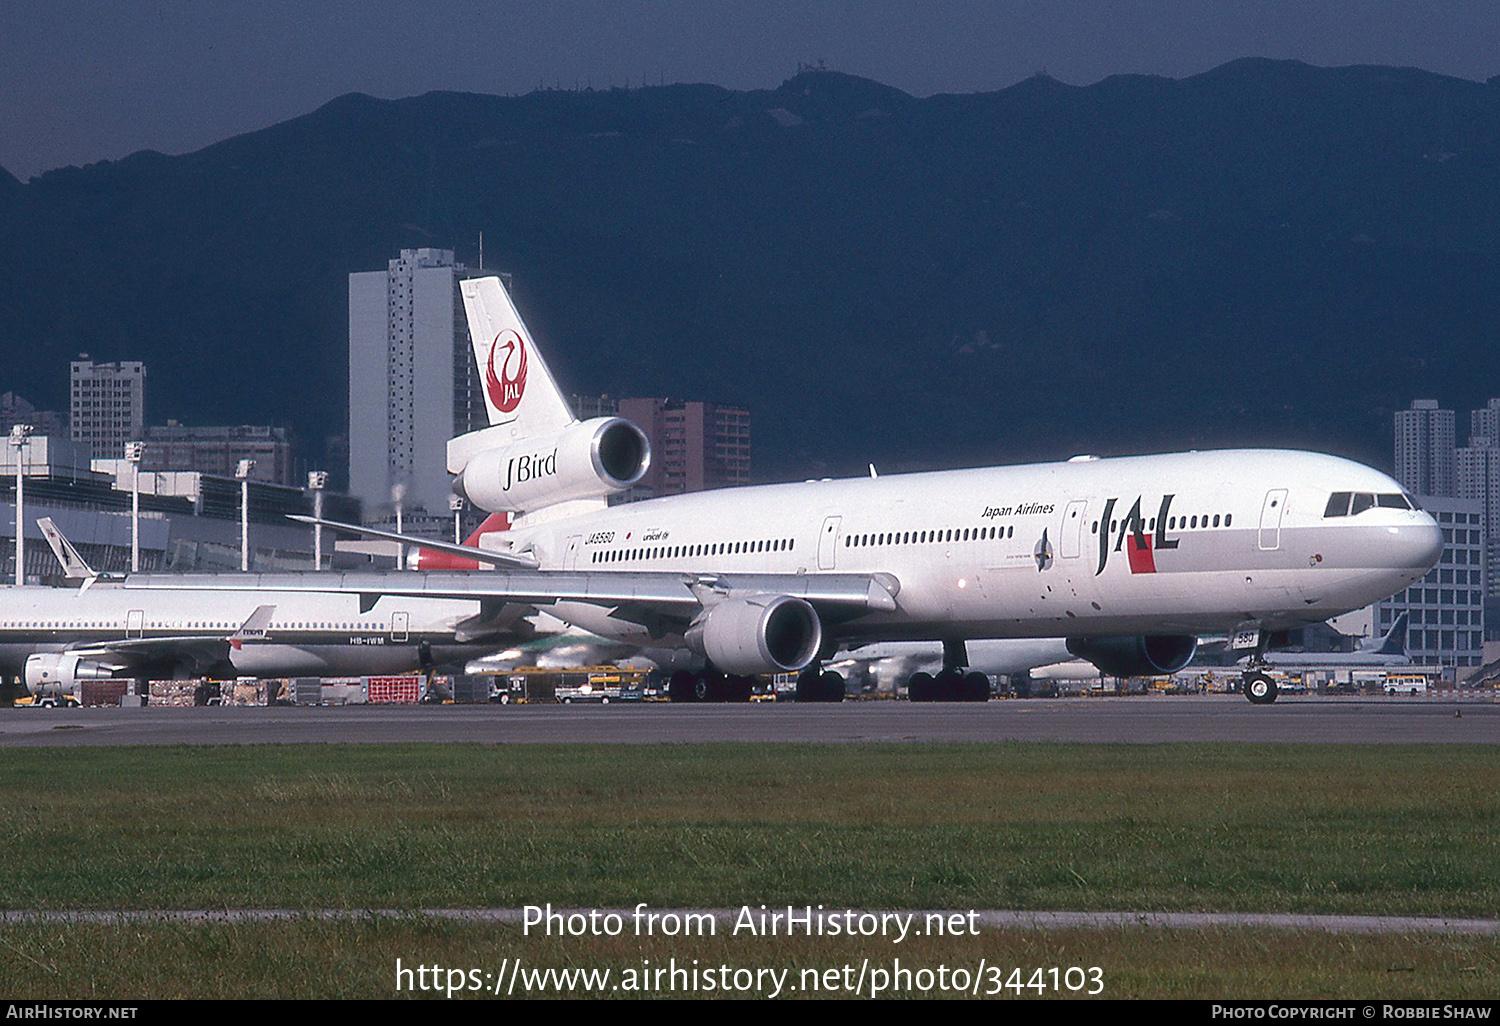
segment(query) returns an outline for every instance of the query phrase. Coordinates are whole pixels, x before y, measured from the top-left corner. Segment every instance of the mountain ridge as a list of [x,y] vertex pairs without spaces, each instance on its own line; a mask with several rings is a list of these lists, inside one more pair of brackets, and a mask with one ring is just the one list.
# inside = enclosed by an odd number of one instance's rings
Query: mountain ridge
[[1300,444],[1388,464],[1391,411],[1421,392],[1463,408],[1500,392],[1500,370],[1488,353],[1500,331],[1500,88],[1413,69],[1315,66],[1248,58],[1184,79],[1118,75],[1080,87],[1037,76],[998,91],[919,98],[857,76],[805,71],[773,89],[737,91],[705,84],[502,96],[438,91],[395,101],[347,93],[304,115],[176,157],[148,151],[20,181],[0,172],[0,347],[24,354],[0,385],[45,406],[65,403],[66,361],[81,350],[101,359],[146,359],[151,421],[290,423],[315,464],[324,440],[344,430],[348,272],[381,268],[401,247],[451,247],[472,266],[477,232],[485,232],[486,265],[513,273],[519,305],[566,387],[581,392],[684,395],[752,407],[757,478],[930,466],[1237,444]]

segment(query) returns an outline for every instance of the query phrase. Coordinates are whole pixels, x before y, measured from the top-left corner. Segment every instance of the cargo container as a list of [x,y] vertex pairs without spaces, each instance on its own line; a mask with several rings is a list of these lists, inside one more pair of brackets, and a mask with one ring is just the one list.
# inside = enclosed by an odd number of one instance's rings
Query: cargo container
[[120,706],[122,697],[133,690],[133,681],[125,680],[113,680],[91,681],[79,681],[79,696],[82,706]]
[[417,676],[362,677],[365,695],[369,704],[416,704],[421,700],[423,679]]

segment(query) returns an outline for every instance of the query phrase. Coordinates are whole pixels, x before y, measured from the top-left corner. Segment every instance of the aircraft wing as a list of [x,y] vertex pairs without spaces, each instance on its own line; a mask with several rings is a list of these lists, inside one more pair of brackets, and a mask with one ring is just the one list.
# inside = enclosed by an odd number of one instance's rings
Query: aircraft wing
[[395,572],[133,575],[122,582],[126,589],[273,591],[360,595],[362,612],[372,608],[382,597],[411,597],[502,602],[545,607],[557,602],[584,602],[606,607],[629,607],[691,619],[699,610],[734,596],[773,594],[801,598],[838,618],[845,619],[871,611],[895,611],[899,582],[887,574],[705,574],[639,571],[604,572],[545,570],[500,570],[483,572]]
[[228,657],[231,648],[236,648],[245,641],[262,639],[276,607],[264,605],[257,608],[233,634],[221,637],[195,635],[113,639],[106,641],[81,643],[67,647],[68,653],[81,655],[108,666],[117,671],[154,662],[168,661],[196,672],[205,672],[223,663]]

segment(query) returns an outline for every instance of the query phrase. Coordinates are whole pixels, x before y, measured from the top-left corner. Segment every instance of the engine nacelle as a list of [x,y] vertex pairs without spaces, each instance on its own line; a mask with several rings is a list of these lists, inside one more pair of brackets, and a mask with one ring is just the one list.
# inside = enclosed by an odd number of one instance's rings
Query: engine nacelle
[[[449,470],[458,474],[453,489],[477,507],[489,511],[528,511],[571,500],[600,498],[623,491],[639,481],[649,468],[651,456],[648,438],[635,424],[620,418],[597,418],[568,426],[554,435],[479,449],[470,456],[463,455],[468,447],[484,444],[484,431],[449,443]],[[461,459],[462,467],[452,465]]]
[[1196,652],[1197,640],[1195,636],[1153,635],[1149,636],[1116,636],[1068,639],[1067,648],[1073,654],[1094,664],[1103,674],[1118,677],[1155,676],[1172,674],[1186,667]]
[[805,667],[815,658],[822,644],[821,621],[812,606],[801,598],[767,595],[729,599],[706,610],[688,630],[685,637],[689,647],[706,658],[725,673],[739,675],[797,671]]
[[24,679],[27,687],[34,695],[45,689],[61,688],[69,691],[81,680],[113,680],[113,671],[95,661],[83,658],[76,654],[64,652],[60,653],[37,653],[28,657],[24,666]]

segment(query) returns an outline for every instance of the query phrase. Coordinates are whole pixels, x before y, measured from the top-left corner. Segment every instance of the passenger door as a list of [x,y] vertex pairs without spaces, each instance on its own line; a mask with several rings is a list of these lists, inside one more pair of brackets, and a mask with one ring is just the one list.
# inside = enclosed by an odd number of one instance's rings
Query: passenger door
[[841,516],[829,516],[825,519],[819,539],[818,550],[818,566],[820,570],[834,570],[836,563],[837,542],[841,520]]
[[407,642],[409,634],[409,612],[393,612],[391,623],[391,638],[393,642]]
[[1081,553],[1081,534],[1086,519],[1087,501],[1082,499],[1069,502],[1063,514],[1060,543],[1060,556],[1066,559],[1077,558]]
[[1280,531],[1285,508],[1288,489],[1269,490],[1264,499],[1259,528],[1259,549],[1268,551],[1279,549]]

